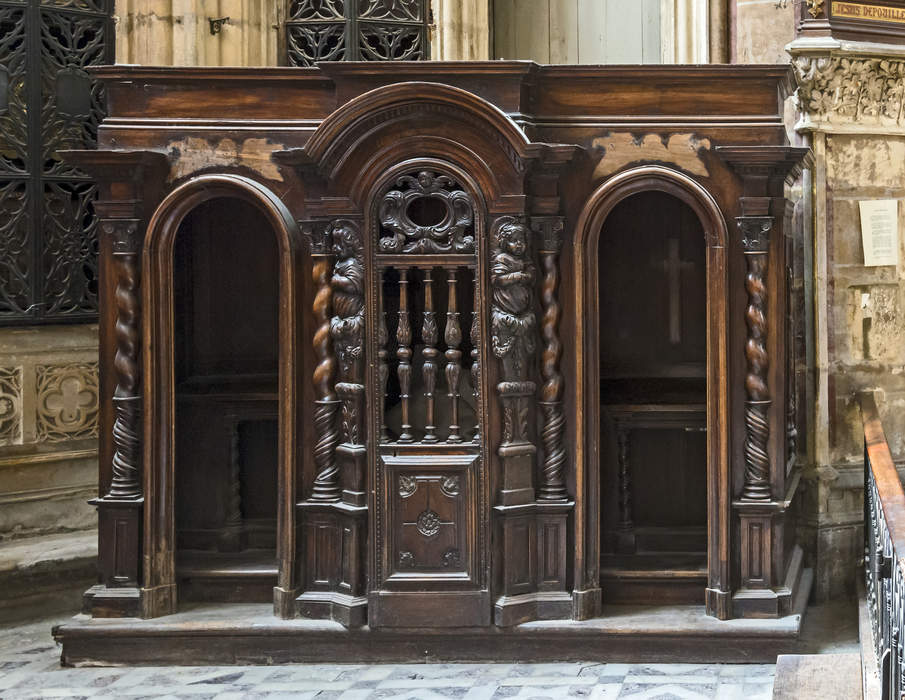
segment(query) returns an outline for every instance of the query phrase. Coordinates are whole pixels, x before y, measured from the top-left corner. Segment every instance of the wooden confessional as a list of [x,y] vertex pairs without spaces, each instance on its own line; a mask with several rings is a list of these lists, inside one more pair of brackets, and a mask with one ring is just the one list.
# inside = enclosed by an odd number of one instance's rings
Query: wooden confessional
[[[98,178],[103,303],[99,582],[84,597],[93,620],[58,628],[66,660],[116,661],[141,648],[145,659],[313,659],[333,652],[351,658],[414,658],[426,650],[444,657],[568,658],[669,637],[673,610],[692,610],[688,650],[746,636],[732,618],[765,617],[763,634],[743,648],[797,633],[800,618],[786,617],[811,584],[794,535],[797,478],[787,314],[793,230],[788,190],[809,154],[787,144],[782,117],[786,67],[581,67],[514,62],[426,64],[341,64],[308,69],[180,69],[112,67],[99,70],[112,104],[95,151],[70,151],[67,158]],[[627,602],[668,616],[627,636],[618,628]],[[248,618],[233,618],[235,603],[261,603]]]

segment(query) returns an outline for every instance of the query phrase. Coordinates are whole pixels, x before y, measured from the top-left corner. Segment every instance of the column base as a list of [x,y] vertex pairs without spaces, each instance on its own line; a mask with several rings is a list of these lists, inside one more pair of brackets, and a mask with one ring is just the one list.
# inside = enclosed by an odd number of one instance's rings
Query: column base
[[136,587],[109,588],[102,584],[96,584],[83,593],[83,601],[82,612],[97,618],[139,617],[141,609],[141,596],[140,589]]
[[567,620],[572,616],[573,602],[573,595],[562,590],[554,592],[535,592],[512,596],[505,596],[498,598],[494,605],[494,624],[503,627],[513,626],[526,622],[537,620]]
[[296,598],[294,602],[295,610],[299,616],[311,619],[324,619],[338,622],[346,627],[360,627],[367,624],[367,607],[368,599],[364,596],[358,597],[332,591],[307,591]]
[[596,618],[601,616],[602,610],[602,589],[598,587],[572,591],[572,619],[578,621]]
[[153,618],[173,614],[176,612],[177,604],[177,585],[175,583],[140,589],[141,607],[141,618]]

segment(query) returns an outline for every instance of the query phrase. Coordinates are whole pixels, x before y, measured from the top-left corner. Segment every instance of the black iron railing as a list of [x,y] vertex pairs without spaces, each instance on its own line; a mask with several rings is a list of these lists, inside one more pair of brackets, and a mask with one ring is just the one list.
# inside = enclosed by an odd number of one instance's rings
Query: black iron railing
[[865,479],[864,503],[865,515],[865,569],[867,602],[882,691],[882,700],[900,700],[905,690],[905,642],[902,635],[905,630],[905,501],[905,494],[890,452],[872,393],[864,393],[859,396],[864,431],[865,449],[864,469]]

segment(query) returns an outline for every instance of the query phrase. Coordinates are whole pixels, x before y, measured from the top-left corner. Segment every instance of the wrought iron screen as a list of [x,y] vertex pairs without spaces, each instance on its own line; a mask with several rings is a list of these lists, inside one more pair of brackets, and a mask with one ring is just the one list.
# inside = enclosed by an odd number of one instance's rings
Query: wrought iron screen
[[0,0],[0,324],[81,321],[91,320],[97,317],[97,246],[96,219],[92,206],[97,192],[91,179],[62,161],[57,152],[65,149],[90,147],[96,142],[97,127],[104,113],[104,89],[86,73],[86,66],[113,62],[114,37],[112,19],[113,0]]
[[345,61],[426,60],[430,58],[429,25],[429,0],[291,0],[286,27],[286,42],[289,66],[311,66],[320,61]]

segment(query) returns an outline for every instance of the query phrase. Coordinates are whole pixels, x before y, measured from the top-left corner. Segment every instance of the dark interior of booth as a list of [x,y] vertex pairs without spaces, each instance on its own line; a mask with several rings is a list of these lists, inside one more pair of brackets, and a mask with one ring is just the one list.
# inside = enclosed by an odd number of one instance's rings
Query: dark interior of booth
[[605,220],[599,242],[599,326],[601,425],[601,582],[605,601],[620,603],[703,603],[707,566],[706,338],[707,290],[705,237],[701,223],[692,209],[679,198],[665,192],[651,191],[631,195],[618,203]]
[[277,395],[279,338],[278,333],[279,276],[277,240],[268,222],[256,208],[240,199],[216,198],[201,203],[182,220],[174,245],[174,346],[176,397],[175,513],[178,596],[180,601],[269,602],[276,582],[276,531],[278,447]]

